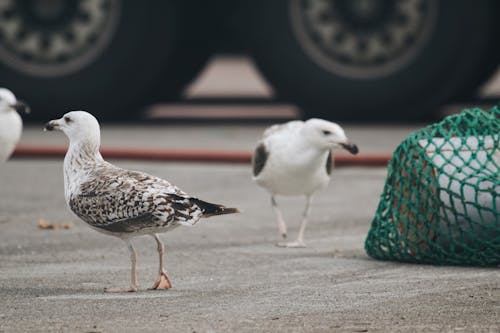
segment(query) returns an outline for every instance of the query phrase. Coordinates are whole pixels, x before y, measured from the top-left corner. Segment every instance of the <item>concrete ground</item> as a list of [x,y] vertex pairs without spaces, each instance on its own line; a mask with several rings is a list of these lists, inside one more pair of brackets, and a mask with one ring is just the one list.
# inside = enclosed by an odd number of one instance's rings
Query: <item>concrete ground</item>
[[[440,267],[377,261],[367,257],[362,246],[378,203],[386,174],[386,168],[340,168],[335,170],[330,186],[316,197],[306,237],[307,249],[282,249],[274,246],[279,237],[267,194],[251,182],[249,165],[114,162],[123,167],[145,171],[168,179],[186,191],[207,200],[241,208],[242,214],[207,219],[192,228],[182,227],[163,235],[167,251],[166,263],[174,288],[168,291],[146,291],[154,279],[157,268],[155,244],[151,238],[141,237],[134,240],[138,253],[139,293],[105,294],[103,288],[113,286],[127,287],[129,280],[129,255],[123,242],[90,229],[69,212],[63,198],[62,160],[11,160],[0,168],[0,227],[0,332],[290,332],[498,332],[500,328],[500,273],[498,268]],[[185,136],[195,145],[209,144],[222,148],[247,149],[260,127],[233,133],[229,127],[221,132],[207,127]],[[155,141],[164,134],[164,145],[170,148],[179,146],[179,135],[190,131],[168,127],[161,132],[126,129],[126,136],[118,128],[105,131],[102,142],[106,145],[128,145],[132,138]],[[395,146],[400,136],[412,129],[402,128],[398,131],[352,128],[351,135],[363,150],[365,142],[373,152],[381,148],[373,142],[385,137],[385,145]],[[296,236],[303,203],[302,197],[278,200],[289,223],[291,239]],[[24,142],[47,140],[55,144],[62,144],[62,135],[38,132],[37,126],[25,130]],[[70,229],[42,230],[36,226],[40,218],[52,223],[70,223]],[[220,146],[221,139],[210,139],[210,134],[235,135],[230,146]]]
[[[201,123],[171,123],[167,121],[161,121],[159,125],[154,125],[142,123],[131,125],[101,124],[101,139],[103,147],[121,148],[142,148],[185,149],[234,150],[253,151],[258,141],[266,127],[270,126],[273,122],[265,123],[244,123],[214,124],[208,125]],[[379,153],[390,153],[396,148],[398,144],[414,131],[422,128],[425,124],[400,125],[396,124],[388,125],[365,125],[341,124],[351,141],[359,146],[360,152]],[[63,133],[43,132],[43,124],[27,124],[24,130],[19,145],[54,146],[62,146],[67,145],[67,140]]]
[[[0,167],[0,332],[337,332],[500,332],[500,273],[498,268],[456,267],[441,267],[378,261],[370,258],[363,252],[364,241],[377,206],[387,172],[385,168],[341,168],[334,170],[330,186],[316,196],[306,236],[307,249],[283,249],[273,245],[280,240],[267,193],[250,182],[250,165],[158,163],[113,161],[120,166],[148,172],[167,179],[200,198],[241,208],[242,214],[207,219],[192,228],[180,227],[162,236],[167,249],[166,266],[175,288],[168,291],[147,291],[155,278],[157,267],[156,246],[151,238],[141,237],[134,240],[138,253],[139,293],[105,294],[102,289],[112,286],[126,287],[129,282],[129,262],[127,249],[120,240],[97,233],[70,213],[63,198],[62,160],[19,160],[10,161]],[[171,124],[166,120],[156,125],[103,125],[102,145],[109,147],[251,150],[267,124]],[[250,69],[241,70],[241,63],[226,63],[223,74],[230,78],[240,78],[241,86],[230,80],[218,80],[231,83],[219,86],[212,81],[196,81],[187,91],[188,97],[210,97],[234,88],[236,97],[270,97],[273,91]],[[409,134],[423,125],[368,126],[348,125],[345,133],[365,152],[390,152]],[[65,145],[63,134],[41,133],[42,124],[26,126],[21,143],[27,145]],[[279,199],[289,225],[289,237],[296,237],[303,203],[303,198]],[[41,219],[54,224],[70,224],[70,229],[42,230],[36,225]]]

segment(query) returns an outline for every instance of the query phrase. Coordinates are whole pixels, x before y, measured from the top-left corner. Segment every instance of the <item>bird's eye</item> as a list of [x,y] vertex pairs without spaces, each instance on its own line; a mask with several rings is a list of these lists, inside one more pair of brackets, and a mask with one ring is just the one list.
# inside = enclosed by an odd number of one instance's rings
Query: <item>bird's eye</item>
[[332,132],[327,130],[322,130],[323,135],[326,135],[324,136],[332,134]]
[[64,117],[65,122],[68,123],[72,122],[72,119],[70,117],[66,116],[67,117]]

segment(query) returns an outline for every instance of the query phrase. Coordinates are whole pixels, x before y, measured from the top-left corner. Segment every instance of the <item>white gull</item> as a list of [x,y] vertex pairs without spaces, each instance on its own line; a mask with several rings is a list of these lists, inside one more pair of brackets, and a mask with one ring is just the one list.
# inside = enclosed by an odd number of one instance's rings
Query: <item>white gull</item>
[[280,242],[277,246],[290,247],[305,247],[304,234],[308,219],[312,195],[317,191],[327,186],[330,180],[330,175],[332,167],[332,149],[338,147],[344,148],[353,154],[358,154],[357,146],[349,142],[343,130],[338,124],[320,119],[312,119],[305,121],[292,121],[284,124],[271,126],[264,133],[255,150],[252,161],[253,169],[253,178],[256,183],[271,193],[271,204],[276,215],[280,233],[284,239],[287,234],[287,226],[274,198],[278,195],[293,196],[304,195],[306,199],[306,204],[297,240],[292,242]]
[[8,159],[14,150],[16,145],[20,139],[22,131],[22,120],[18,112],[24,112],[28,113],[29,109],[25,103],[17,100],[14,94],[9,90],[5,88],[0,88],[0,162],[4,162]]

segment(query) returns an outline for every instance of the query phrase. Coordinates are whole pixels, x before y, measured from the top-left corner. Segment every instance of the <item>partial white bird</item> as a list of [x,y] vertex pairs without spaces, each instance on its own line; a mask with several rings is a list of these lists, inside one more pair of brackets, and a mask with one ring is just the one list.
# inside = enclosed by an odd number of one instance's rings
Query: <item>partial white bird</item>
[[29,113],[29,108],[25,103],[17,100],[14,94],[9,90],[5,88],[0,88],[0,162],[6,161],[10,156],[14,150],[16,145],[20,139],[22,131],[22,120],[18,112],[22,112]]
[[55,130],[63,130],[70,142],[64,161],[64,174],[65,198],[68,205],[73,212],[95,230],[118,237],[127,243],[131,257],[131,284],[129,289],[107,289],[108,292],[137,291],[136,252],[130,240],[133,236],[150,235],[156,240],[159,257],[159,275],[151,289],[170,289],[172,285],[163,265],[164,246],[157,233],[167,232],[180,225],[193,226],[200,218],[225,214],[238,213],[237,209],[203,201],[187,194],[165,180],[140,172],[125,170],[106,162],[99,153],[100,141],[100,127],[95,117],[85,111],[74,111],[66,114],[61,118],[47,123],[45,129],[50,131]]
[[328,185],[332,168],[332,149],[338,147],[344,148],[353,154],[358,154],[357,146],[349,142],[343,130],[338,124],[320,119],[311,119],[306,121],[292,121],[284,124],[272,126],[266,129],[254,152],[252,160],[253,170],[253,178],[256,183],[271,193],[271,203],[277,219],[279,231],[284,239],[287,235],[287,227],[282,214],[277,205],[275,197],[279,195],[292,196],[304,195],[306,199],[306,205],[297,239],[292,242],[279,242],[277,246],[288,247],[305,247],[304,234],[310,212],[310,207],[313,194]]

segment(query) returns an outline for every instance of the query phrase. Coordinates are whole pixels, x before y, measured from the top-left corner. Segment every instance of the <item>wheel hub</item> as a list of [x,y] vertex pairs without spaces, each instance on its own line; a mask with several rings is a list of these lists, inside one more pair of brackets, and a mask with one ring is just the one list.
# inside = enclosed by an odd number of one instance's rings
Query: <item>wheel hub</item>
[[90,63],[109,45],[118,23],[120,14],[121,0],[2,0],[0,4],[0,62],[16,70],[32,76],[57,76],[70,74],[81,69]]
[[332,6],[333,12],[338,14],[338,19],[345,25],[349,26],[350,29],[366,30],[368,32],[378,28],[383,25],[390,17],[395,8],[395,1],[375,0],[341,0],[333,2]]
[[419,52],[425,44],[434,28],[437,15],[437,2],[433,0],[291,0],[290,5],[290,17],[294,33],[301,46],[310,57],[318,64],[329,71],[341,76],[357,79],[372,79],[389,75],[409,63]]
[[22,0],[18,1],[17,7],[14,9],[18,11],[18,15],[23,19],[23,23],[32,28],[30,29],[47,30],[51,30],[55,31],[64,28],[74,20],[76,14],[78,14],[79,6],[77,0]]

